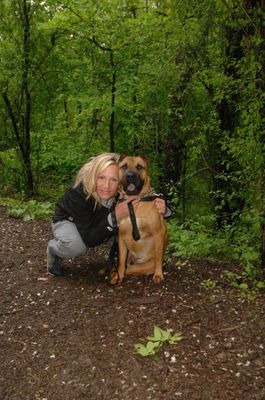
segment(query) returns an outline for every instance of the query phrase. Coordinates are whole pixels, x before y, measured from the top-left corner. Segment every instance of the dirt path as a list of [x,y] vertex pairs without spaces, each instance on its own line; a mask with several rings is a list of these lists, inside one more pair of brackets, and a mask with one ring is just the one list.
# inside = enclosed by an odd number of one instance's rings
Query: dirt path
[[[235,265],[197,261],[183,263],[174,261],[166,265],[165,283],[156,287],[149,278],[126,278],[122,285],[111,287],[106,280],[96,274],[103,261],[102,249],[93,250],[85,257],[65,263],[65,276],[58,278],[48,278],[46,274],[45,258],[46,244],[51,235],[49,223],[41,221],[25,222],[7,217],[3,208],[0,208],[0,288],[1,292],[0,325],[0,400],[80,400],[85,399],[110,400],[174,400],[265,400],[265,340],[264,293],[249,305],[221,276],[224,269],[235,271]],[[147,336],[152,335],[154,325],[183,333],[183,340],[175,345],[165,345],[156,359],[134,355],[134,343],[147,343]],[[214,290],[206,289],[205,282],[209,279],[219,286]]]

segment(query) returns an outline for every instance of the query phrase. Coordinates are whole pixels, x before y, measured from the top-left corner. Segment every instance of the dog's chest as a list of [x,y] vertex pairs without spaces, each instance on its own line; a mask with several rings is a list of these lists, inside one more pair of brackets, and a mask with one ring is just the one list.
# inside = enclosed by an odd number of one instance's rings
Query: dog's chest
[[[151,202],[147,202],[139,203],[139,204],[134,213],[135,213],[135,217],[137,226],[139,230],[140,231],[149,232],[147,231],[152,231],[152,229],[154,222],[159,216],[157,210],[153,201],[149,201]],[[132,222],[130,216],[127,216],[129,217],[124,218],[120,221],[119,230],[121,234],[128,232],[128,231],[131,232],[132,226]]]

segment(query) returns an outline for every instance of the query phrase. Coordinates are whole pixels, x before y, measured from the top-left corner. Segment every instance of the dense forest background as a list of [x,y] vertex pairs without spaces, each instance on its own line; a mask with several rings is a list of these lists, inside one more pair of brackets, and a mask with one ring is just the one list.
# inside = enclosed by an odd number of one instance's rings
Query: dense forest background
[[[104,151],[144,155],[148,158],[154,187],[166,194],[173,216],[169,223],[170,247],[176,256],[230,256],[241,263],[243,274],[255,278],[265,263],[265,128],[264,124],[265,48],[265,0],[166,0],[162,1],[140,0],[0,0],[0,187],[2,203],[11,204],[11,199],[24,200],[24,207],[51,212],[54,202],[72,181],[78,169],[91,156]],[[22,202],[16,209],[22,209]]]

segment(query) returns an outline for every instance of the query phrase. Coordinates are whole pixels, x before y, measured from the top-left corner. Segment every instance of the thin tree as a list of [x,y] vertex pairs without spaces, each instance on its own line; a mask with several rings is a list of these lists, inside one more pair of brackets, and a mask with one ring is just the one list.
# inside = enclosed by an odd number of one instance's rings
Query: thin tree
[[22,29],[23,38],[22,39],[21,62],[21,79],[18,98],[13,103],[9,95],[9,91],[8,82],[6,82],[6,86],[2,94],[6,106],[7,112],[12,124],[13,133],[20,152],[24,168],[23,167],[26,179],[26,193],[28,197],[34,196],[34,187],[33,178],[30,155],[30,130],[31,108],[31,98],[29,86],[30,56],[30,10],[31,6],[30,3],[25,0],[20,0],[18,3],[18,13]]

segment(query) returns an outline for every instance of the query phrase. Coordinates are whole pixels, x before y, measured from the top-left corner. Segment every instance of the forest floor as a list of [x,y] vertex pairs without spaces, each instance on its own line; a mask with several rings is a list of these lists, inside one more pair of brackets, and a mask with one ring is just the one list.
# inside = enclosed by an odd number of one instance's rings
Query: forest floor
[[[0,206],[0,288],[1,292],[0,325],[0,400],[80,400],[84,399],[113,400],[231,400],[265,400],[265,326],[264,293],[259,293],[254,300],[248,302],[242,291],[231,286],[223,275],[224,271],[238,272],[239,268],[236,264],[225,262],[211,262],[207,260],[172,260],[165,263],[165,281],[159,285],[153,284],[151,277],[126,277],[121,285],[110,286],[107,279],[97,274],[104,263],[104,248],[93,249],[84,257],[64,262],[65,275],[58,278],[49,277],[46,273],[46,244],[51,235],[50,223],[43,221],[25,221],[8,217]],[[143,357],[134,353],[134,344],[139,343],[147,344],[147,337],[153,334],[154,325],[182,333],[183,339],[176,344],[164,344],[156,357]]]

